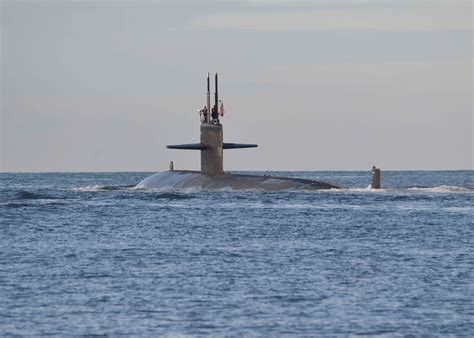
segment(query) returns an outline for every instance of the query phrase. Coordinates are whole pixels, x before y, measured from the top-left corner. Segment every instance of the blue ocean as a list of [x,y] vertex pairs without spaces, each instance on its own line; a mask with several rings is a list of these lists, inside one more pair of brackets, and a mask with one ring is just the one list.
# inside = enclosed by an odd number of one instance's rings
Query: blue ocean
[[307,192],[209,191],[142,190],[134,186],[152,173],[0,173],[0,335],[36,336],[40,335],[181,336],[349,336],[357,335],[410,336],[474,336],[474,171],[383,171],[381,190],[369,190],[370,172],[339,171],[335,172],[257,172],[252,174],[301,177],[333,182],[346,189]]

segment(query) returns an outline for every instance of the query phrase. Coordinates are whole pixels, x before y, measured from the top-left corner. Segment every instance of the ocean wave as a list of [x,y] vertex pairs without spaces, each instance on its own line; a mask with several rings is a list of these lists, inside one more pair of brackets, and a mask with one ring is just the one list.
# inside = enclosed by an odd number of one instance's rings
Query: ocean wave
[[56,206],[67,205],[60,199],[50,199],[36,198],[34,199],[29,199],[31,200],[26,199],[20,200],[4,201],[0,202],[0,207],[11,208],[35,207],[52,207]]
[[398,188],[385,188],[375,189],[370,186],[363,188],[349,188],[337,189],[321,190],[321,191],[342,193],[346,192],[365,193],[409,193],[414,192],[437,193],[457,193],[472,192],[473,190],[468,188],[457,186],[450,186],[444,185],[433,187],[420,187]]
[[134,195],[133,199],[134,198],[137,198],[141,200],[158,200],[162,199],[169,200],[180,200],[194,198],[194,196],[192,195],[177,191],[154,191],[149,193],[140,195]]
[[54,198],[48,195],[40,193],[28,191],[20,191],[14,195],[10,198],[7,199],[10,200],[36,200],[43,199],[47,200],[50,199],[54,199]]
[[28,203],[16,202],[1,202],[0,205],[0,207],[11,208],[22,208],[31,206],[32,205]]
[[122,190],[124,191],[135,190],[132,188],[136,186],[117,186],[97,185],[90,185],[88,186],[71,188],[70,190],[72,191],[79,192],[95,192],[116,191],[120,191]]
[[73,191],[80,192],[95,192],[106,191],[106,186],[102,185],[89,185],[91,186],[87,186],[74,188],[70,189]]
[[412,191],[426,192],[443,193],[464,192],[469,192],[473,190],[463,187],[458,186],[454,186],[440,185],[442,186],[432,187],[412,187],[407,189],[407,190]]
[[139,191],[149,193],[195,193],[205,191],[205,190],[200,187],[178,188],[171,186],[165,186],[157,188],[146,188],[141,185],[137,185],[129,190]]
[[[390,189],[382,188],[378,189],[372,188],[370,185],[366,187],[356,188],[344,188],[339,190],[339,191],[346,192],[357,192],[368,193],[366,192],[373,193],[379,193],[388,192],[389,190]],[[331,189],[331,191],[337,191],[337,189]]]

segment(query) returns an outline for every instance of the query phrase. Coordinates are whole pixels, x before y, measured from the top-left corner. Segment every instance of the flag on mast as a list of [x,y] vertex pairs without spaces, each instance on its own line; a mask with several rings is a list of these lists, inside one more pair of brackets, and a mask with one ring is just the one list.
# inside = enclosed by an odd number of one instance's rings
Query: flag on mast
[[224,105],[222,101],[221,104],[219,112],[221,117],[223,117],[225,112],[224,107]]

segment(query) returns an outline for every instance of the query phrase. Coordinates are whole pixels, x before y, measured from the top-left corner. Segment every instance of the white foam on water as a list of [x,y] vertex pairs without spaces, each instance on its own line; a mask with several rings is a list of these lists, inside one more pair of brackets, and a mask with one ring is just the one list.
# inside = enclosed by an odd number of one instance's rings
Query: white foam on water
[[375,189],[373,188],[369,185],[368,187],[364,188],[363,187],[359,188],[346,188],[336,189],[320,190],[323,191],[336,192],[343,193],[348,192],[367,193],[381,193],[388,192],[391,190],[389,189]]
[[141,190],[140,188],[134,187],[118,186],[96,185],[91,185],[87,186],[79,187],[68,189],[69,191],[82,192],[105,192],[109,191],[110,192],[115,191],[124,192],[137,190]]
[[146,192],[172,192],[177,191],[177,189],[171,186],[165,186],[157,188],[147,188],[142,185],[140,186],[137,185],[136,187],[130,189],[134,190]]
[[201,187],[197,186],[196,186],[184,188],[174,187],[170,185],[161,187],[152,187],[154,188],[146,187],[142,186],[144,185],[138,184],[137,186],[129,188],[128,190],[131,191],[135,191],[149,193],[176,193],[174,192],[183,193],[195,193],[205,191],[207,191]]
[[320,190],[322,191],[326,191],[342,193],[346,192],[369,193],[410,193],[414,192],[437,193],[456,193],[473,192],[473,190],[468,188],[456,186],[448,186],[444,185],[435,187],[419,187],[401,188],[397,188],[375,189],[370,186],[363,188],[346,188],[338,189]]
[[412,187],[407,189],[407,190],[412,191],[426,192],[443,193],[464,192],[469,192],[473,190],[466,188],[457,186],[453,186],[441,185],[442,186],[432,187]]
[[143,183],[140,183],[135,186],[130,188],[132,190],[144,190],[146,189]]
[[105,191],[106,186],[102,185],[90,185],[92,186],[87,186],[75,188],[70,189],[73,191],[84,192],[94,192]]

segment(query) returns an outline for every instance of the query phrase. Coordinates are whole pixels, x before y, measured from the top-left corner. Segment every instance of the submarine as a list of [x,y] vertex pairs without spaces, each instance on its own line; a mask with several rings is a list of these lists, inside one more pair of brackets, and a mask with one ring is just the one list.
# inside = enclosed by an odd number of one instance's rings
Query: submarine
[[223,172],[223,150],[251,148],[256,148],[257,144],[227,143],[223,142],[223,127],[219,119],[219,115],[223,116],[223,103],[218,111],[219,98],[218,93],[218,73],[215,74],[215,86],[214,105],[211,110],[210,83],[210,77],[208,72],[207,77],[207,99],[206,106],[200,110],[200,143],[168,145],[168,149],[200,151],[201,171],[181,170],[174,170],[172,161],[169,171],[160,172],[146,178],[135,187],[141,189],[191,190],[217,191],[222,190],[251,190],[272,192],[276,191],[293,190],[299,191],[329,189],[340,189],[341,187],[331,183],[301,178],[239,174]]

